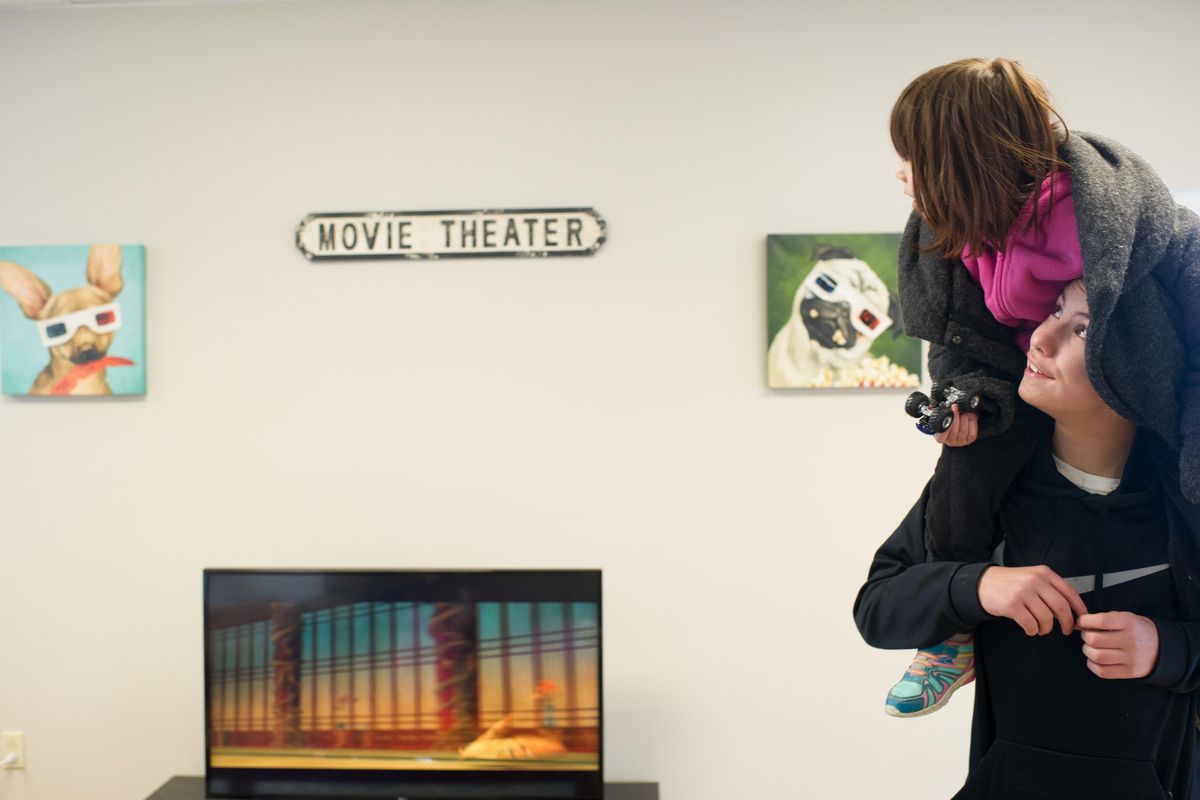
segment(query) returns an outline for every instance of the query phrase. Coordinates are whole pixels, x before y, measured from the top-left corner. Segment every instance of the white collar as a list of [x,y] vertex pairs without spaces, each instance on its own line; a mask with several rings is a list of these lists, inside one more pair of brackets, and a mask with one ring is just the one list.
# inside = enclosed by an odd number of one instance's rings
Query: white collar
[[1068,480],[1079,488],[1092,494],[1103,495],[1109,494],[1119,486],[1121,478],[1112,478],[1091,474],[1078,469],[1068,464],[1052,454],[1056,468]]

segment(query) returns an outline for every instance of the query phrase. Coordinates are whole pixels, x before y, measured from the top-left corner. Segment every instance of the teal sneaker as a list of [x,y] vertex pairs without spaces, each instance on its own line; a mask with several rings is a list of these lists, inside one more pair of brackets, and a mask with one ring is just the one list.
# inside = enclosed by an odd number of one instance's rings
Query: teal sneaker
[[954,691],[975,679],[973,637],[963,641],[948,640],[931,648],[918,651],[902,680],[892,687],[888,694],[885,707],[888,714],[897,717],[913,717],[932,713],[944,705]]

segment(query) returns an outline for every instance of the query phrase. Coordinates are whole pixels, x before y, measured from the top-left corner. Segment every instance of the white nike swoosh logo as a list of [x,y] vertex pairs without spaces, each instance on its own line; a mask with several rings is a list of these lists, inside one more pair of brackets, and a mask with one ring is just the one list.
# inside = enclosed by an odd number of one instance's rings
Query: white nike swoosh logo
[[[1124,583],[1169,569],[1169,563],[1153,566],[1103,574],[1103,587],[1107,588]],[[1078,592],[1082,594],[1092,591],[1096,588],[1096,576],[1092,575],[1082,576],[1063,579]]]
[[[1169,564],[1161,564],[1154,566],[1103,574],[1103,587],[1108,587],[1127,582],[1169,569]],[[1077,577],[1065,578],[1065,581],[1081,594],[1096,590],[1095,574]],[[993,552],[991,563],[999,565],[1004,565],[1004,554],[1006,541],[1002,540]]]

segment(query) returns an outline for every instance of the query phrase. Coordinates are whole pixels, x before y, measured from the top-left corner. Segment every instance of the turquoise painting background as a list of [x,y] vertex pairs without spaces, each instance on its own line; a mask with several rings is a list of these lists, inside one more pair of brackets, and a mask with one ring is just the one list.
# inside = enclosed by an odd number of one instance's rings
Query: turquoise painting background
[[[117,296],[123,317],[122,326],[116,333],[107,355],[127,358],[134,362],[133,366],[111,367],[106,370],[106,379],[114,395],[131,395],[146,394],[145,256],[144,245],[121,245],[124,288]],[[16,302],[7,292],[0,291],[0,389],[6,395],[27,395],[37,375],[49,364],[49,351],[41,342],[35,323],[25,316]],[[67,246],[0,247],[0,260],[11,261],[28,269],[46,282],[54,293],[86,284],[86,267],[90,245]]]

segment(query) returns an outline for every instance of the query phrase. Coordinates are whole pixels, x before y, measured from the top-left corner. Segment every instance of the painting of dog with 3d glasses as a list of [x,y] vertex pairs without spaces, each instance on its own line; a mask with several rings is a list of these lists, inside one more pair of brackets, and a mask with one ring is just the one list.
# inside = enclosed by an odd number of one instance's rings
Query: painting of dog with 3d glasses
[[77,396],[137,395],[145,393],[144,247],[109,244],[74,247],[0,247],[0,359],[4,395]]
[[898,234],[831,234],[827,235],[773,235],[768,237],[768,338],[767,371],[769,388],[872,388],[916,386],[920,383],[921,343],[902,334],[896,295]]

